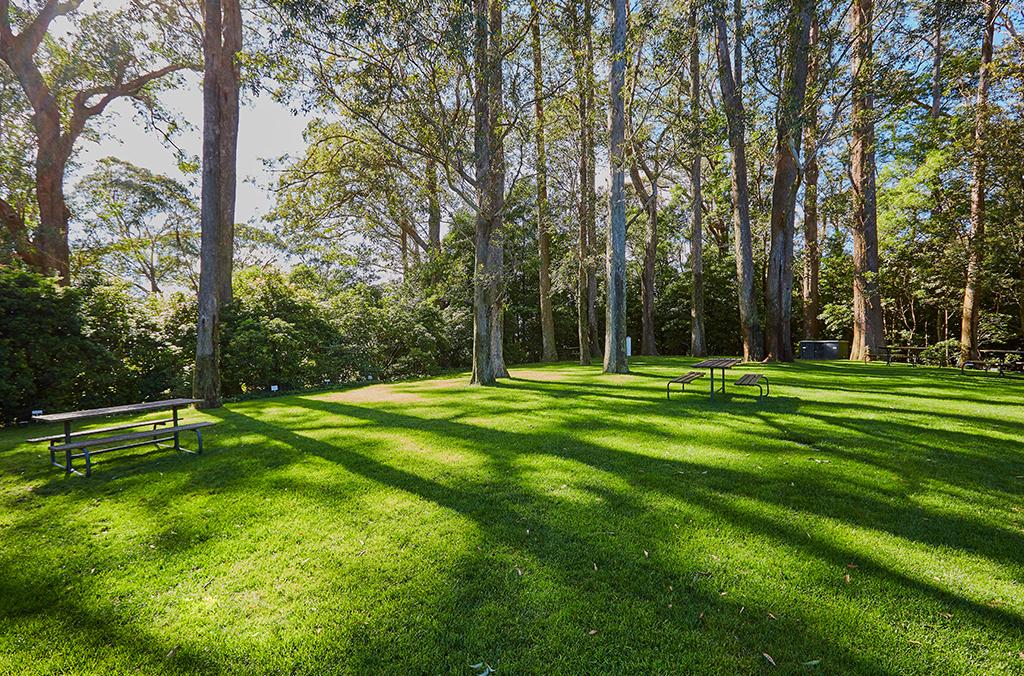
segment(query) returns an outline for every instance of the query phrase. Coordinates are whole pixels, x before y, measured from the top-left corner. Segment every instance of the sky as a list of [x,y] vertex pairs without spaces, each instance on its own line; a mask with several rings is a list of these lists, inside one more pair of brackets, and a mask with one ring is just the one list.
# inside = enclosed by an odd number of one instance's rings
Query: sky
[[[244,103],[240,115],[238,147],[238,188],[236,204],[236,218],[238,222],[251,222],[262,217],[273,205],[273,196],[269,189],[273,182],[273,175],[264,165],[264,160],[275,159],[285,154],[299,155],[305,146],[301,135],[308,120],[293,115],[286,107],[265,95]],[[179,171],[174,149],[167,146],[160,134],[146,129],[128,100],[118,100],[104,112],[104,139],[98,143],[83,141],[79,157],[80,166],[67,182],[73,187],[78,179],[91,171],[100,158],[113,156],[150,170],[183,180],[188,178]],[[192,127],[184,129],[176,135],[175,142],[191,156],[200,157],[202,140],[202,93],[198,75],[190,76],[187,88],[166,93],[161,99],[177,116],[190,122]],[[198,175],[196,192],[198,197]]]
[[[273,206],[273,196],[269,189],[273,182],[273,174],[265,168],[263,161],[275,159],[285,154],[298,155],[304,148],[302,133],[308,120],[294,115],[283,105],[276,102],[268,95],[243,100],[238,141],[238,182],[235,219],[239,222],[252,222],[259,219]],[[120,99],[111,104],[96,123],[106,131],[98,144],[81,138],[77,169],[67,177],[66,187],[70,196],[76,182],[95,168],[96,162],[103,157],[113,156],[150,170],[187,182],[189,178],[179,171],[174,149],[166,145],[160,134],[146,128],[127,99]],[[175,143],[190,155],[198,158],[201,154],[202,134],[202,95],[200,74],[188,74],[184,88],[163,94],[161,100],[179,119],[190,121],[191,128],[185,127],[175,137]],[[87,12],[99,9],[117,9],[126,6],[126,0],[92,0],[83,4],[81,10]],[[67,28],[59,18],[51,27],[52,32],[59,33]],[[194,176],[196,192],[198,198],[198,176]]]

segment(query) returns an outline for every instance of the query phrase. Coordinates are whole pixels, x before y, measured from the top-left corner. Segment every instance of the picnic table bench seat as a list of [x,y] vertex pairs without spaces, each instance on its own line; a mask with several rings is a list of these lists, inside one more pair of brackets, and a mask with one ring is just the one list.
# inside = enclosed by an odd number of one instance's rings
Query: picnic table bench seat
[[770,393],[770,385],[767,377],[762,374],[756,373],[748,373],[740,377],[735,384],[739,386],[756,386],[759,390],[759,400]]
[[[156,426],[173,422],[173,418],[163,418],[165,419],[149,420],[115,425],[102,428],[97,428],[75,432],[68,434],[68,438],[78,438],[90,435],[94,435],[152,425],[156,428]],[[56,434],[46,436],[31,438],[27,440],[30,443],[50,442],[52,446],[56,442],[62,441],[66,438],[64,434]]]
[[[201,453],[203,448],[201,429],[213,425],[212,420],[159,428],[155,424],[153,429],[110,436],[85,438],[78,441],[50,446],[51,464],[66,469],[71,468],[71,460],[84,458],[86,462],[86,477],[91,475],[92,456],[113,451],[153,444],[159,448],[162,442],[174,442],[176,449],[189,453]],[[181,432],[195,432],[197,437],[197,450],[193,452],[180,446],[176,439]],[[66,464],[62,465],[56,462],[56,453],[64,453]]]
[[681,392],[685,391],[685,385],[694,381],[695,380],[704,376],[703,372],[693,371],[689,372],[672,379],[667,383],[666,390],[667,398],[670,399],[671,385],[674,384],[680,384],[681,388],[680,389]]

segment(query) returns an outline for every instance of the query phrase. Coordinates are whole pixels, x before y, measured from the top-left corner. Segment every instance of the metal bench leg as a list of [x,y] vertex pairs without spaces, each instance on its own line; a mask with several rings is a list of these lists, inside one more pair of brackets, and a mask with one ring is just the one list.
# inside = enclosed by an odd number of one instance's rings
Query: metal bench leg
[[765,383],[766,390],[765,393],[766,395],[770,395],[770,384],[769,379],[765,377],[763,379]]
[[666,387],[666,395],[668,400],[670,400],[670,388],[672,383],[670,382],[669,382]]
[[86,462],[86,471],[85,476],[90,478],[91,474],[91,457],[89,453],[88,448],[83,448],[83,454],[85,458]]
[[203,447],[201,431],[200,429],[196,429],[197,441],[197,453],[201,454],[203,450]]

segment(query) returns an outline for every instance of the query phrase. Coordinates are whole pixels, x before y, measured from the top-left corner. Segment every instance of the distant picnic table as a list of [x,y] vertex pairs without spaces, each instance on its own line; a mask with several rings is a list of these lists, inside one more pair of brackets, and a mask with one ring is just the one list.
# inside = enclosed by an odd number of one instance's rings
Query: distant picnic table
[[920,362],[920,354],[927,348],[922,346],[886,346],[886,364],[889,365],[895,360],[901,359],[911,366],[917,366]]
[[[108,452],[152,444],[161,449],[164,442],[174,442],[170,447],[177,451],[192,453],[202,453],[202,442],[201,429],[215,423],[208,421],[186,424],[180,422],[179,410],[202,400],[188,398],[178,398],[165,400],[32,416],[35,421],[63,424],[63,434],[32,438],[29,442],[49,442],[50,463],[68,473],[82,474],[72,467],[73,459],[86,459],[86,477],[91,476],[92,456]],[[171,410],[170,417],[154,420],[149,420],[75,432],[71,429],[74,423],[109,416],[135,414],[163,410]],[[197,452],[180,446],[180,433],[189,431],[195,432],[197,437]],[[152,429],[110,435],[111,432],[119,432],[152,425]],[[64,455],[64,463],[57,462],[57,454]]]
[[1006,371],[1015,372],[1024,372],[1024,350],[988,349],[978,350],[979,358],[962,360],[960,364],[961,374],[968,368],[988,370],[994,366],[1000,375],[1004,375]]
[[718,369],[721,375],[721,383],[720,387],[717,391],[725,394],[725,371],[743,362],[741,358],[711,358],[699,362],[693,365],[694,368],[705,368],[709,369],[711,378],[710,392],[712,400],[716,391],[715,382],[715,370]]

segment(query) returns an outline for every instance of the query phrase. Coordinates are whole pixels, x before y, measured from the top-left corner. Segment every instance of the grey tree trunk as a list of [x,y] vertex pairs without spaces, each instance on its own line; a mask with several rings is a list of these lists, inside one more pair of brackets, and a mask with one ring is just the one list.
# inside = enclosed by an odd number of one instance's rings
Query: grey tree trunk
[[597,248],[598,244],[596,222],[596,159],[594,130],[596,118],[593,33],[593,0],[584,0],[584,94],[587,100],[585,125],[586,135],[584,151],[587,155],[587,168],[585,192],[586,208],[587,248],[587,310],[589,349],[591,356],[601,359],[602,350],[597,306],[598,294],[597,262],[598,256]]
[[626,240],[626,224],[624,178],[624,131],[625,127],[623,91],[626,62],[626,0],[612,0],[611,35],[610,101],[610,145],[609,149],[610,181],[609,225],[607,239],[606,269],[607,274],[606,329],[604,373],[629,373],[626,349],[626,262],[625,258]]
[[737,273],[737,286],[744,357],[748,361],[761,361],[763,357],[763,344],[756,298],[749,206],[749,199],[745,137],[745,111],[742,97],[741,28],[742,22],[738,11],[736,18],[735,68],[730,55],[727,26],[723,8],[716,6],[715,15],[719,79],[727,121],[729,142],[732,155],[731,188],[733,215],[734,244]]
[[473,370],[472,383],[480,385],[493,385],[499,377],[507,376],[503,358],[502,341],[502,311],[501,306],[503,251],[500,239],[504,207],[504,164],[502,136],[498,128],[501,116],[503,81],[501,69],[502,61],[502,9],[500,0],[474,0],[474,75],[476,90],[474,109],[475,178],[478,202],[475,237]]
[[972,171],[971,214],[968,260],[961,326],[961,360],[978,357],[979,344],[978,336],[979,316],[980,277],[984,256],[986,203],[986,187],[985,174],[987,166],[987,158],[985,148],[988,114],[988,93],[991,80],[991,65],[993,56],[994,27],[996,16],[996,0],[986,0],[986,22],[983,34],[976,104],[974,155]]
[[548,197],[543,84],[543,64],[541,50],[541,16],[537,0],[531,0],[532,19],[531,40],[533,64],[535,107],[535,141],[536,145],[535,168],[537,191],[537,203],[536,210],[540,261],[539,270],[539,295],[543,361],[557,361],[558,357],[552,304],[550,271],[551,261],[551,237],[548,224]]
[[[818,214],[817,193],[819,174],[817,155],[818,129],[818,108],[816,100],[807,109],[807,124],[804,135],[805,160],[804,225],[804,240],[805,244],[803,276],[803,316],[804,338],[812,340],[820,339],[820,296],[819,287],[820,265],[820,249],[818,227]],[[818,69],[818,58],[815,52],[819,38],[819,28],[816,14],[812,20],[810,39],[810,47],[811,53],[808,77],[808,87],[812,88],[817,86]]]
[[691,167],[692,211],[691,260],[693,278],[692,283],[691,310],[691,355],[697,357],[706,356],[704,321],[703,253],[702,171],[702,159],[700,91],[701,86],[700,67],[700,36],[697,19],[697,0],[690,0],[689,15],[689,28],[691,32],[690,55],[690,99],[692,123],[695,133],[693,145],[694,155]]
[[851,153],[851,167],[853,214],[854,275],[853,298],[854,328],[850,359],[867,361],[880,355],[884,348],[884,332],[878,278],[878,259],[873,72],[873,0],[855,0],[851,11],[854,42],[852,53],[853,93],[853,131]]
[[235,213],[237,174],[237,146],[239,119],[239,96],[240,68],[237,58],[242,46],[242,14],[239,0],[220,0],[222,15],[221,31],[215,60],[217,64],[217,88],[219,100],[220,130],[219,146],[221,178],[219,184],[219,218],[221,223],[218,250],[218,294],[221,308],[231,302],[232,293]]
[[[580,128],[580,138],[578,228],[578,269],[577,292],[579,359],[580,365],[590,365],[592,356],[589,311],[591,297],[589,284],[590,274],[590,231],[588,227],[589,213],[590,178],[592,174],[589,128],[591,129],[588,92],[592,86],[592,78],[587,75],[587,60],[585,56],[577,59],[577,85],[579,92],[578,104]],[[590,3],[585,3],[585,15],[582,32],[589,36],[591,18],[588,12]],[[587,37],[582,37],[581,51],[586,54]]]
[[808,75],[810,29],[814,4],[812,0],[795,0],[791,5],[788,27],[787,61],[777,115],[777,132],[775,148],[775,165],[770,222],[771,234],[766,291],[767,346],[769,357],[781,361],[793,361],[791,329],[792,317],[792,264],[793,260],[795,208],[800,175],[799,166],[799,153],[802,140],[802,120]]

